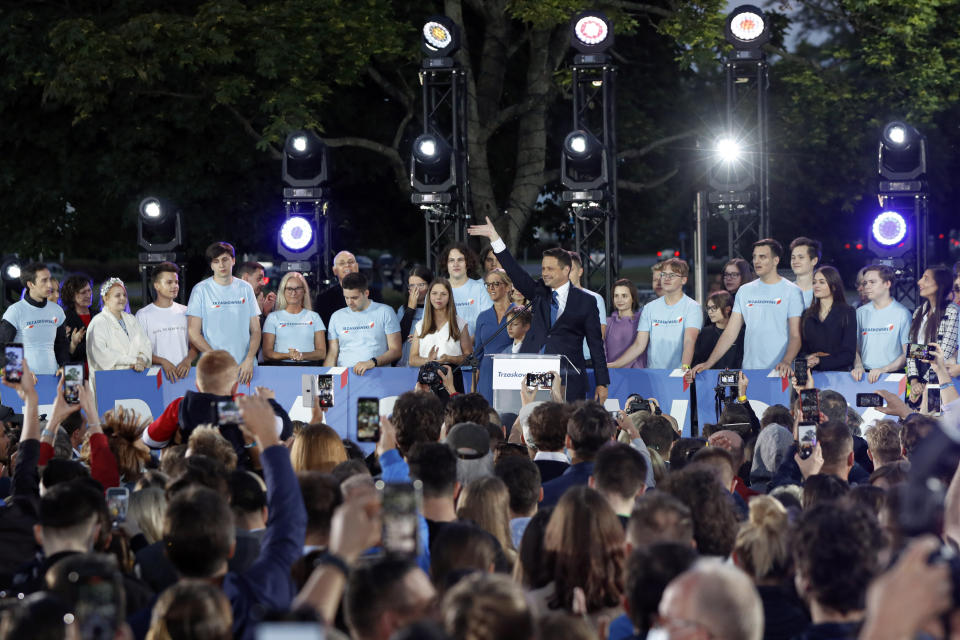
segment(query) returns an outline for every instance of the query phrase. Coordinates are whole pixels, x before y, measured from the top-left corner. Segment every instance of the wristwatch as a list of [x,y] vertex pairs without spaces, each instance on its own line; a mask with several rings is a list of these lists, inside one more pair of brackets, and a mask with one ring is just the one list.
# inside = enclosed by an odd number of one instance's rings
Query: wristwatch
[[374,364],[375,368],[376,367],[378,366],[378,362],[376,358],[377,357],[372,357],[371,360]]

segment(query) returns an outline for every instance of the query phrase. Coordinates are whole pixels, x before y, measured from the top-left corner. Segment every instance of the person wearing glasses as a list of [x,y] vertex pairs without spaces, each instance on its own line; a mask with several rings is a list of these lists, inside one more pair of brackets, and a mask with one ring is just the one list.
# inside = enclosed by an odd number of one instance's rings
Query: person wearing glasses
[[749,263],[745,260],[741,258],[735,258],[728,261],[724,266],[722,273],[722,280],[724,289],[728,292],[734,297],[741,286],[753,281],[755,277]]
[[263,354],[265,363],[321,363],[326,355],[326,327],[317,313],[313,311],[308,285],[303,275],[298,272],[288,272],[281,280],[276,302],[277,309],[267,316],[263,329]]
[[510,298],[513,287],[512,281],[503,268],[495,268],[486,274],[484,282],[492,307],[480,313],[477,319],[474,341],[474,352],[479,360],[478,377],[475,384],[476,390],[490,401],[492,401],[492,359],[484,357],[484,353],[504,353],[510,348],[512,340],[507,330],[502,330],[484,349],[483,344],[492,337],[516,310]]
[[434,275],[430,269],[422,265],[414,265],[410,270],[407,280],[408,301],[397,309],[397,317],[400,327],[400,332],[404,339],[401,358],[395,366],[408,367],[409,356],[413,337],[413,326],[423,318],[426,295],[429,283],[433,281]]
[[641,313],[635,341],[618,359],[608,364],[609,368],[623,368],[647,351],[647,368],[672,370],[681,367],[688,370],[692,362],[695,344],[703,323],[703,316],[699,303],[682,293],[689,273],[689,264],[678,258],[670,258],[664,262],[660,278],[664,295],[646,305]]
[[[726,291],[717,291],[708,296],[705,309],[710,322],[703,327],[696,341],[694,351],[694,362],[703,362],[708,358],[727,325],[733,309],[733,296]],[[734,344],[714,366],[719,369],[741,369],[743,354],[744,328],[742,329]]]

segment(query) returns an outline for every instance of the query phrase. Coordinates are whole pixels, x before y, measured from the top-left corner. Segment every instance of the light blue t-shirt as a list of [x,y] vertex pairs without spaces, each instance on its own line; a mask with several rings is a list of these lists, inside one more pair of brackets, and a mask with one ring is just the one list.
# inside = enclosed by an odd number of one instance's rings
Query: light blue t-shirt
[[269,314],[264,323],[263,333],[275,334],[274,352],[286,354],[292,348],[304,353],[315,351],[315,334],[326,329],[318,313],[302,308],[298,314],[292,314],[284,310],[275,311]]
[[17,329],[14,341],[23,345],[25,358],[31,371],[37,374],[47,375],[56,373],[58,367],[54,349],[55,338],[58,328],[64,324],[65,316],[63,309],[58,305],[48,301],[41,307],[35,307],[25,300],[21,299],[7,308],[2,317]]
[[358,363],[380,355],[387,351],[387,335],[400,332],[400,327],[394,311],[384,304],[371,301],[365,310],[356,312],[347,307],[338,310],[331,315],[327,338],[339,341],[338,366],[351,367]]
[[644,306],[638,324],[638,332],[645,331],[649,333],[649,340],[647,350],[647,367],[651,369],[667,369],[672,370],[680,367],[682,363],[683,339],[685,330],[691,328],[702,329],[703,315],[700,304],[688,296],[684,295],[677,303],[668,306],[665,295]]
[[[599,319],[602,326],[606,326],[607,322],[605,306],[605,303],[602,297],[597,293],[591,290],[584,288],[580,288],[580,290],[594,297],[596,301],[598,310]],[[585,360],[590,360],[591,356],[586,339],[583,340],[583,354]]]
[[800,317],[804,309],[802,292],[798,286],[782,277],[776,284],[769,285],[758,279],[741,286],[735,297],[734,310],[742,315],[746,326],[744,344],[743,369],[772,369],[783,359],[789,340],[789,318]]
[[250,343],[250,317],[259,317],[260,311],[253,289],[250,284],[239,278],[233,277],[231,284],[225,286],[218,284],[210,277],[197,284],[191,292],[187,307],[187,315],[201,318],[203,337],[212,348],[226,350],[240,363],[246,358]]
[[808,290],[801,290],[803,298],[804,309],[808,308],[812,304],[813,296],[813,290],[812,288]]
[[868,370],[885,367],[903,354],[903,345],[909,342],[909,334],[912,317],[908,310],[894,299],[890,304],[882,309],[877,309],[871,301],[861,306],[856,311],[858,334],[858,346],[863,367]]
[[493,306],[492,301],[486,291],[484,281],[477,279],[469,279],[462,286],[453,288],[453,296],[458,316],[467,322],[471,336],[475,335],[477,317],[483,311]]

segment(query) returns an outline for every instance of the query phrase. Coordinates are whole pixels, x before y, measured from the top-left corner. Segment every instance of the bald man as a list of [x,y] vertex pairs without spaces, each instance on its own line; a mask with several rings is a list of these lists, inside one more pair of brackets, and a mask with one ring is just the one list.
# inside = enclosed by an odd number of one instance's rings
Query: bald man
[[[314,309],[321,317],[325,326],[329,327],[330,317],[335,311],[346,307],[341,282],[346,275],[360,271],[358,262],[354,254],[345,250],[336,254],[333,260],[332,271],[337,281],[325,289],[318,292]],[[370,288],[370,299],[382,303],[378,290]]]
[[743,571],[718,559],[701,559],[690,569],[671,581],[664,592],[659,606],[660,626],[671,635],[682,632],[685,638],[703,640],[761,640],[764,632],[764,621],[763,608],[760,597],[752,581]]

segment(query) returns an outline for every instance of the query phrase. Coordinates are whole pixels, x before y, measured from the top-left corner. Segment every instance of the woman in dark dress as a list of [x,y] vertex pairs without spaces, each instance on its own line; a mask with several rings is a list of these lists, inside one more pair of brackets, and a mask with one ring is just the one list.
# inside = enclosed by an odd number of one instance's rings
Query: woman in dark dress
[[86,345],[86,330],[91,320],[90,307],[92,303],[93,292],[91,279],[85,275],[73,274],[65,279],[61,288],[60,303],[64,310],[66,335],[70,342],[70,362],[87,362]]
[[[726,291],[717,291],[710,295],[705,306],[708,318],[710,322],[704,325],[695,344],[693,363],[705,362],[709,357],[726,327],[733,309],[733,296]],[[718,362],[714,365],[714,369],[740,369],[742,364],[745,326],[743,327],[736,341]]]
[[852,369],[856,355],[857,337],[857,322],[855,309],[846,302],[842,280],[837,270],[830,266],[822,266],[815,270],[813,276],[813,302],[804,312],[801,317],[802,354],[806,355],[808,367],[815,371],[848,371]]

